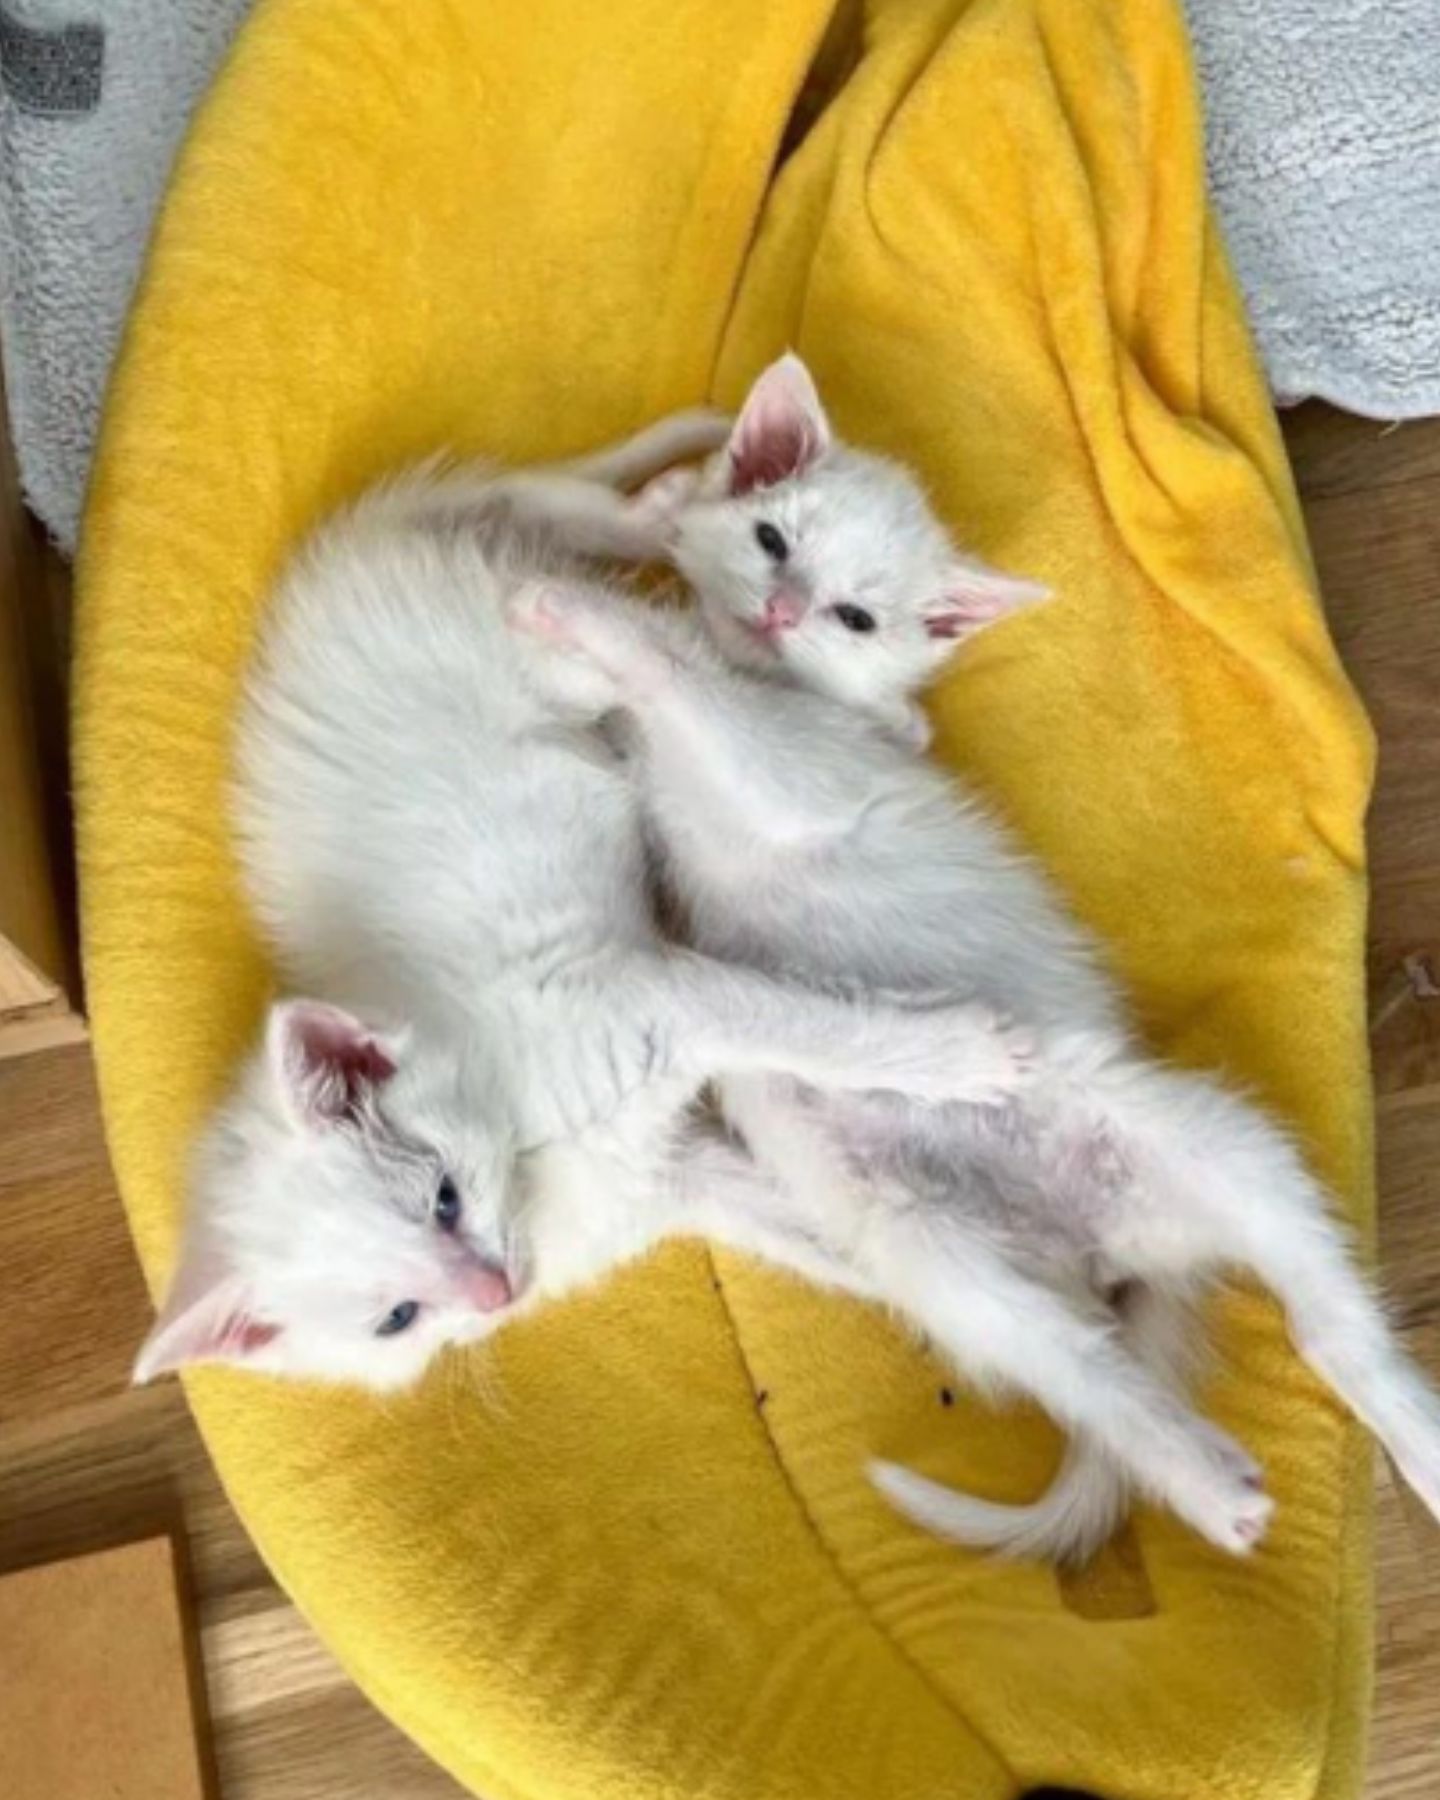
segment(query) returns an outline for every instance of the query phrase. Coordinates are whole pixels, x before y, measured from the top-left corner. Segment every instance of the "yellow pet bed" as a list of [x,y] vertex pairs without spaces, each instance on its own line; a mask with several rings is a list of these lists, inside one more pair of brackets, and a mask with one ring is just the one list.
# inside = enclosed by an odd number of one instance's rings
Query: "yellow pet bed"
[[[1368,734],[1322,628],[1294,494],[1204,197],[1193,80],[1173,0],[876,0],[827,57],[838,91],[776,174],[786,120],[829,26],[830,0],[270,0],[258,7],[190,138],[157,236],[111,396],[82,550],[77,748],[87,968],[109,1141],[142,1256],[157,1285],[173,1256],[185,1146],[257,1022],[267,970],[238,898],[222,797],[236,688],[268,583],[286,549],[321,511],[388,466],[444,444],[528,460],[578,449],[708,393],[726,402],[787,342],[810,359],[842,430],[918,461],[952,522],[987,556],[1052,583],[1060,599],[987,639],[937,695],[938,751],[991,793],[1109,942],[1157,1047],[1244,1080],[1299,1131],[1317,1166],[1363,1219],[1370,1161],[1360,978]],[[364,1690],[460,1778],[494,1800],[993,1800],[1052,1783],[1126,1800],[1336,1800],[1357,1793],[1369,1646],[1367,1446],[1291,1355],[1269,1303],[1237,1295],[1216,1316],[1227,1357],[1207,1403],[1264,1458],[1280,1505],[1271,1543],[1239,1564],[1150,1513],[1081,1580],[989,1562],[934,1542],[889,1514],[861,1473],[877,1452],[1005,1499],[1036,1492],[1057,1454],[1044,1421],[985,1412],[872,1313],[689,1245],[671,1250],[389,1403],[206,1372],[189,1391],[225,1483],[273,1568]]]

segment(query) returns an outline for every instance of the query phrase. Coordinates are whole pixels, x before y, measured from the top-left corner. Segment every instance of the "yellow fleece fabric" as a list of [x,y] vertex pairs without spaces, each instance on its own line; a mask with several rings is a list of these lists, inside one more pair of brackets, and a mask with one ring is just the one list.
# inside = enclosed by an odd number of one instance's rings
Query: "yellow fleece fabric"
[[[709,393],[726,403],[787,343],[807,356],[843,433],[916,462],[957,532],[996,562],[1053,584],[1056,600],[982,639],[935,697],[938,753],[986,791],[1108,944],[1156,1049],[1243,1082],[1287,1121],[1358,1220],[1368,1219],[1370,1146],[1361,980],[1369,736],[1324,631],[1290,478],[1204,194],[1194,82],[1174,0],[870,0],[829,106],[776,173],[788,113],[829,26],[830,0],[264,0],[195,125],[158,231],[110,398],[82,552],[76,730],[86,961],[109,1142],[143,1260],[158,1285],[173,1257],[186,1146],[256,1026],[268,971],[238,895],[223,794],[237,686],[269,582],[285,551],[322,510],[392,465],[442,445],[533,460],[579,449]],[[875,1315],[730,1257],[677,1246],[387,1402],[206,1372],[189,1391],[224,1481],[272,1567],[362,1687],[435,1756],[490,1800],[1003,1800],[1048,1781],[1123,1800],[1341,1800],[1358,1792],[1369,1653],[1367,1446],[1292,1354],[1269,1302],[1238,1294],[1215,1311],[1225,1355],[1205,1402],[1263,1458],[1280,1505],[1270,1543],[1242,1564],[1148,1511],[1084,1579],[993,1563],[932,1541],[889,1513],[862,1475],[877,1452],[1001,1499],[1036,1493],[1058,1450],[1043,1420],[986,1410]]]

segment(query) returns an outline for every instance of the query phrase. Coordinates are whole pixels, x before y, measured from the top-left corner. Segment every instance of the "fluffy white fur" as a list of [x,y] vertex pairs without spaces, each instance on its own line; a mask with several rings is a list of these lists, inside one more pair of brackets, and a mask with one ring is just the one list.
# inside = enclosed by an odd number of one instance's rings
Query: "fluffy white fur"
[[671,1233],[704,1231],[845,1283],[803,1231],[753,1230],[747,1209],[770,1190],[740,1151],[686,1117],[696,1090],[722,1071],[784,1070],[811,1083],[996,1100],[1024,1077],[1024,1051],[985,1006],[910,992],[904,1009],[870,997],[855,1003],[662,945],[652,920],[636,788],[592,728],[608,685],[504,627],[499,606],[528,580],[574,578],[573,550],[632,553],[646,536],[601,482],[633,482],[724,437],[708,414],[672,420],[577,468],[531,475],[424,472],[376,492],[316,536],[284,578],[264,630],[237,733],[236,817],[245,878],[289,991],[198,1147],[179,1265],[136,1377],[203,1360],[390,1388],[414,1379],[441,1345],[474,1338]]
[[1168,1505],[1216,1544],[1240,1554],[1259,1542],[1272,1507],[1248,1453],[1194,1411],[1187,1396],[1188,1303],[1198,1286],[1229,1268],[1254,1274],[1283,1301],[1298,1350],[1379,1436],[1430,1508],[1440,1512],[1440,1403],[1393,1338],[1300,1156],[1269,1120],[1214,1083],[1146,1060],[1129,1037],[1115,990],[1043,877],[960,787],[896,740],[917,740],[912,694],[960,640],[1038,592],[954,554],[913,479],[894,465],[836,443],[804,366],[787,357],[756,384],[726,452],[703,473],[663,476],[636,504],[697,593],[704,622],[570,584],[533,583],[510,612],[518,626],[604,676],[629,722],[647,817],[694,944],[709,955],[827,992],[839,980],[872,995],[972,993],[1033,1029],[1041,1048],[1041,1079],[1004,1107],[921,1109],[892,1096],[828,1096],[782,1076],[731,1076],[722,1088],[725,1113],[776,1182],[775,1221],[809,1238],[984,1386],[1032,1395],[1075,1435],[1056,1485],[1032,1507],[991,1506],[884,1463],[872,1471],[882,1491],[916,1520],[959,1541],[1060,1558],[1084,1556],[1113,1528],[1133,1488]]

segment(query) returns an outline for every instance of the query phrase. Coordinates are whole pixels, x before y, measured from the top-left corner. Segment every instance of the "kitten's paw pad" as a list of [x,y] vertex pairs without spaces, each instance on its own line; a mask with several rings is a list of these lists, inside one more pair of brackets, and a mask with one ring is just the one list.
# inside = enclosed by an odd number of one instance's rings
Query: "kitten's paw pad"
[[1215,1465],[1233,1480],[1256,1490],[1263,1489],[1264,1472],[1260,1464],[1240,1442],[1220,1427],[1208,1421],[1203,1421],[1201,1427]]
[[1000,1105],[1024,1089],[1033,1077],[1036,1047],[1032,1034],[1009,1024],[1003,1015],[985,1003],[973,1001],[943,1009],[935,1018],[937,1062],[933,1071],[923,1072],[911,1091],[922,1098],[979,1105]]
[[994,1028],[1014,1063],[1016,1088],[1028,1086],[1039,1074],[1042,1048],[1040,1034],[1034,1027],[1014,1021],[1008,1013],[996,1011],[994,1017]]
[[1274,1502],[1264,1489],[1261,1471],[1244,1449],[1217,1428],[1211,1428],[1212,1462],[1183,1510],[1190,1522],[1213,1544],[1235,1556],[1247,1555],[1262,1542],[1274,1510]]
[[532,581],[522,584],[504,604],[503,611],[507,623],[513,630],[563,646],[578,648],[578,623],[583,605],[556,584]]
[[672,671],[672,664],[662,650],[622,612],[555,582],[524,582],[504,607],[511,628],[541,639],[586,661],[612,684],[618,699],[638,699],[659,689]]
[[1246,1482],[1242,1496],[1219,1516],[1221,1524],[1219,1531],[1209,1534],[1216,1545],[1237,1556],[1248,1555],[1264,1540],[1274,1509],[1274,1502],[1261,1486]]
[[680,513],[693,497],[699,486],[701,478],[699,469],[682,467],[669,470],[654,478],[638,491],[628,503],[628,510],[641,525],[655,531],[662,537],[668,538]]
[[979,1046],[977,1080],[985,1092],[975,1094],[976,1103],[999,1104],[1027,1088],[1034,1080],[1038,1071],[1040,1044],[1038,1034],[1028,1026],[1017,1024],[1007,1012],[977,1001],[970,1008],[978,1029],[990,1041]]

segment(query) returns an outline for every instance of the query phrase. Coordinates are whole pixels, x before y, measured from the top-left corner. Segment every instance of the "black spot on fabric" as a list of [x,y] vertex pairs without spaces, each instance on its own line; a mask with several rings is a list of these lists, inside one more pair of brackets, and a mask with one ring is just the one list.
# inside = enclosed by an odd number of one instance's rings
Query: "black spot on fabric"
[[1103,1796],[1096,1795],[1090,1790],[1046,1786],[1025,1791],[1017,1800],[1104,1800]]

